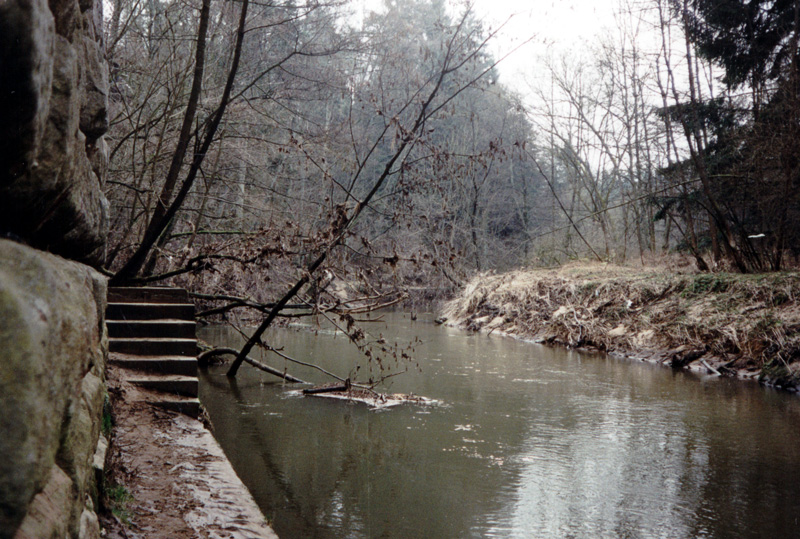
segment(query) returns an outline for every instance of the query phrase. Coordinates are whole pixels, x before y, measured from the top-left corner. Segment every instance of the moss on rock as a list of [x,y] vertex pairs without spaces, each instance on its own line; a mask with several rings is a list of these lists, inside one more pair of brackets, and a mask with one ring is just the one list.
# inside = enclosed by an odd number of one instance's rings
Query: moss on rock
[[[95,298],[104,296],[105,279],[88,267],[5,240],[0,240],[0,349],[4,350],[0,358],[0,457],[0,536],[11,536],[27,512],[32,499],[44,488],[58,459],[78,495],[76,499],[83,503],[87,486],[88,471],[99,431],[103,394],[102,374],[105,362],[102,327],[104,305],[98,305]],[[74,509],[69,522],[80,517],[80,510]]]

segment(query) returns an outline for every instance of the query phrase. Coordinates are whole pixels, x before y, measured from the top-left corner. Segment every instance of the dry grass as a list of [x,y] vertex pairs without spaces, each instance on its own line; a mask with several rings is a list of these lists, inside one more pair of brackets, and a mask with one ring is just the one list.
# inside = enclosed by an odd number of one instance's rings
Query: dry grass
[[619,354],[668,363],[675,367],[712,368],[722,373],[750,377],[760,375],[763,382],[786,387],[796,387],[800,378],[800,273],[793,272],[756,275],[722,274],[675,274],[647,268],[630,268],[596,264],[566,266],[556,270],[517,271],[501,275],[481,275],[471,281],[460,297],[447,304],[443,314],[456,324],[471,330],[496,332],[574,347],[590,347]]

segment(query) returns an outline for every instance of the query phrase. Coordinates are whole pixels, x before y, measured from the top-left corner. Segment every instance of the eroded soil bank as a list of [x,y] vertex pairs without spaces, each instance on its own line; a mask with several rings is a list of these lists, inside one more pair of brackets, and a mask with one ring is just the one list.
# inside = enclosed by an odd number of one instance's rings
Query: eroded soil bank
[[674,368],[685,368],[745,378],[757,378],[764,384],[796,391],[800,388],[800,273],[792,272],[752,275],[728,274],[724,273],[684,275],[643,268],[627,268],[608,265],[573,265],[554,270],[522,270],[499,275],[481,275],[472,280],[459,297],[448,303],[442,313],[449,323],[474,331],[497,332],[521,338],[576,348],[593,348],[617,355],[666,364]]

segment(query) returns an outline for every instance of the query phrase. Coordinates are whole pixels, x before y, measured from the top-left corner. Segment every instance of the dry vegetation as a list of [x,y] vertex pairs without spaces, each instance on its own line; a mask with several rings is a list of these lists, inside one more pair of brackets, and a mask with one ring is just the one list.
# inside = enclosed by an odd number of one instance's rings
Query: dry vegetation
[[[292,304],[308,305],[309,309],[285,311],[282,316],[297,316],[302,312],[309,313],[312,306],[323,311],[340,309],[357,314],[381,305],[401,303],[404,309],[414,312],[430,310],[433,305],[454,296],[458,289],[438,268],[425,261],[420,253],[403,259],[376,256],[371,259],[363,257],[347,260],[335,253],[329,264],[311,282]],[[217,247],[213,252],[219,259],[203,262],[203,271],[183,274],[165,281],[170,285],[192,290],[197,315],[204,323],[231,322],[238,324],[252,324],[260,322],[265,315],[265,307],[280,298],[303,274],[297,267],[301,257],[274,251],[269,258],[246,256],[251,242],[245,239]]]
[[446,306],[444,314],[451,322],[474,331],[502,332],[513,336],[572,347],[586,347],[667,364],[675,368],[689,368],[743,377],[758,377],[762,383],[796,390],[800,383],[800,272],[746,275],[724,273],[706,274],[674,274],[654,269],[626,268],[600,264],[567,266],[556,270],[526,270],[497,275],[479,275],[469,284],[461,295]]

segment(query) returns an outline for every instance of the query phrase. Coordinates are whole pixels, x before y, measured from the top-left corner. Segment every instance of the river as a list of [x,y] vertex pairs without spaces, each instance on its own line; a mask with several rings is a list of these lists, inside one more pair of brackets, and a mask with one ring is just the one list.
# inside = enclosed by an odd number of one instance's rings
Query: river
[[[245,364],[234,381],[227,379],[225,367],[212,367],[201,375],[201,399],[209,413],[217,439],[277,533],[284,538],[434,538],[471,537],[558,538],[800,538],[800,398],[762,388],[753,383],[693,375],[650,365],[436,326],[429,317],[415,321],[400,312],[363,326],[371,335],[414,345],[414,363],[405,374],[389,379],[388,390],[426,396],[438,403],[371,410],[364,405],[298,395],[296,390]],[[266,338],[287,354],[346,376],[358,365],[360,356],[341,334],[306,326],[271,330]],[[201,329],[199,337],[218,345],[241,347],[241,337],[225,326]],[[314,370],[291,367],[291,373],[314,382],[331,381]],[[283,369],[283,361],[273,355],[266,360]]]

